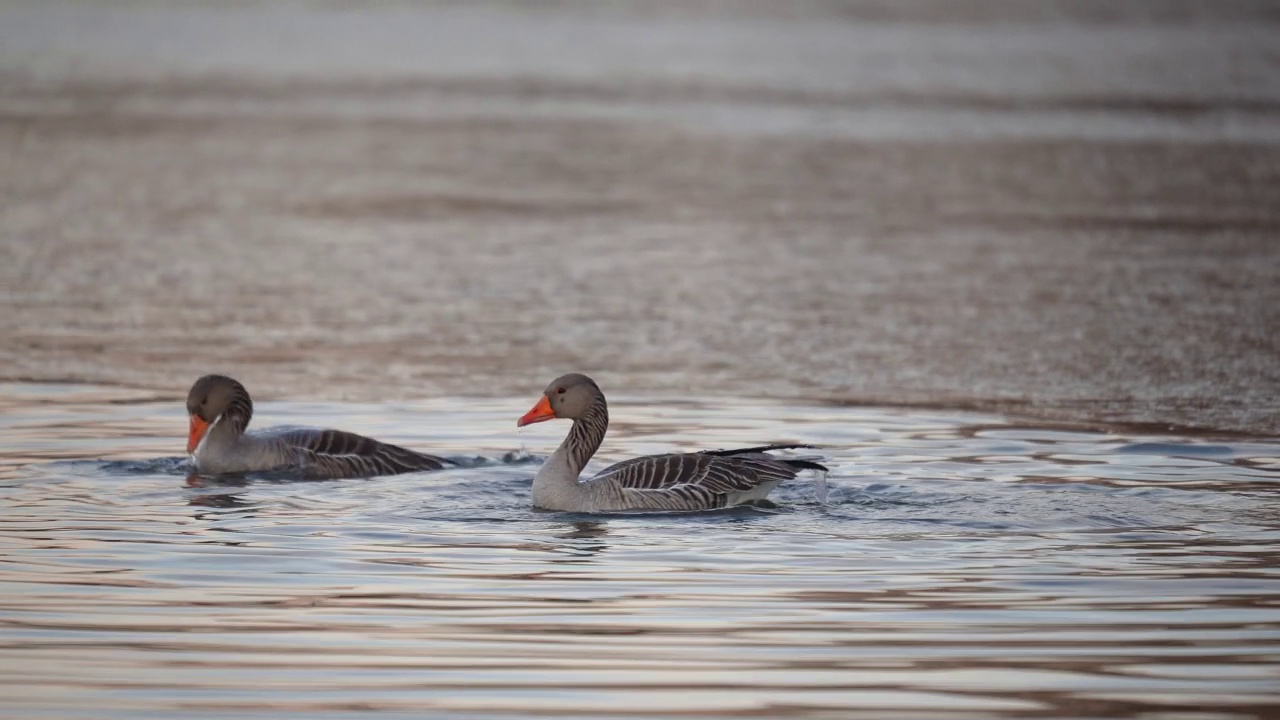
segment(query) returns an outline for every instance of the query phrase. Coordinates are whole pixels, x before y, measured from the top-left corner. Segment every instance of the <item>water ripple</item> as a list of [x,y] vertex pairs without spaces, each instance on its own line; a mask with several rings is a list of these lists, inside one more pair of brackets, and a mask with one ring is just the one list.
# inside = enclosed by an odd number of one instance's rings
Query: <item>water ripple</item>
[[[529,505],[530,479],[565,427],[553,424],[516,436],[511,421],[527,401],[434,403],[430,414],[399,406],[335,405],[305,408],[313,422],[342,426],[468,460],[460,469],[365,480],[301,481],[285,476],[201,477],[172,452],[184,432],[180,408],[148,403],[103,405],[65,389],[25,429],[21,406],[6,419],[18,443],[0,452],[0,661],[6,717],[346,717],[376,710],[382,717],[744,717],[1186,717],[1208,703],[1218,710],[1195,717],[1265,718],[1280,701],[1275,679],[1280,672],[1280,479],[1273,442],[1063,431],[969,416],[861,408],[813,408],[707,400],[666,407],[621,399],[601,463],[645,452],[786,440],[818,444],[831,469],[825,502],[815,481],[802,478],[778,488],[773,505],[698,514],[592,515],[535,511]],[[261,404],[263,425],[301,414],[292,405]],[[448,416],[448,441],[433,442],[429,428]],[[54,445],[58,460],[32,459]]]

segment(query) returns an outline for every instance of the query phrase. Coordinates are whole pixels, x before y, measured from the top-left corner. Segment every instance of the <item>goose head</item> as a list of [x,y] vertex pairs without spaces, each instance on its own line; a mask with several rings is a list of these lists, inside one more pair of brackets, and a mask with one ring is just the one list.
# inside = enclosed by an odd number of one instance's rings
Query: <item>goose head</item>
[[542,396],[532,409],[519,419],[517,423],[518,427],[558,418],[577,420],[586,415],[589,410],[603,399],[603,393],[595,382],[587,376],[579,373],[572,373],[559,377],[548,385]]
[[[232,378],[220,375],[207,375],[196,381],[189,391],[186,403],[190,423],[187,449],[188,453],[194,453],[212,428],[225,419],[231,419],[242,431],[252,413],[252,402],[245,387]],[[228,415],[235,416],[231,418],[224,418]]]

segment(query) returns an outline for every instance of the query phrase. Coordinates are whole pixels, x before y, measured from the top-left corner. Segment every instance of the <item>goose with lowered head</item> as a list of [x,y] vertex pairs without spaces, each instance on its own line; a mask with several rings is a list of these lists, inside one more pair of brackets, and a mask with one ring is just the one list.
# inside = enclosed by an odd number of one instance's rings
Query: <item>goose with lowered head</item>
[[220,375],[207,375],[196,381],[188,393],[189,432],[187,449],[198,471],[212,474],[291,470],[316,478],[352,478],[441,469],[456,464],[449,460],[421,453],[341,430],[302,428],[274,428],[246,432],[253,413],[253,403],[246,388],[234,379]]

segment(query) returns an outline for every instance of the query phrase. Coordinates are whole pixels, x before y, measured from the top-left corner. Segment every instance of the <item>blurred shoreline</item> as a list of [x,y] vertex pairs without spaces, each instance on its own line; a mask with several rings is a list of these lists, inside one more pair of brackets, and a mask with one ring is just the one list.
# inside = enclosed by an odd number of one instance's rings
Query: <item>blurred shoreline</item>
[[1280,52],[1280,17],[1267,3],[1000,3],[966,3],[744,5],[736,12],[705,4],[509,5],[393,4],[354,11],[320,4],[7,3],[0,6],[0,189],[7,200],[0,212],[0,379],[121,384],[179,397],[196,376],[213,370],[238,375],[261,399],[393,401],[441,396],[524,396],[567,369],[588,371],[617,395],[720,396],[964,409],[1096,425],[1123,422],[1280,435]]

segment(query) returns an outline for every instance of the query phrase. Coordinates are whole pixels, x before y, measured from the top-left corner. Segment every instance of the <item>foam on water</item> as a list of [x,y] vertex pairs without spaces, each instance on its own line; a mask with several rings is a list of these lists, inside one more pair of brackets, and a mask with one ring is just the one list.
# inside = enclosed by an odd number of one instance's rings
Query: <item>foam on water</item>
[[782,485],[771,497],[776,506],[694,514],[596,516],[535,511],[529,505],[531,476],[568,428],[555,422],[516,435],[514,422],[528,400],[436,400],[428,406],[261,403],[255,424],[307,423],[342,427],[473,462],[471,467],[365,480],[296,482],[285,476],[216,479],[192,475],[180,450],[185,426],[180,403],[120,402],[121,390],[65,387],[10,397],[0,467],[4,521],[0,526],[0,672],[6,717],[347,717],[372,709],[386,717],[673,716],[1011,716],[1153,717],[1211,705],[1219,718],[1262,717],[1279,703],[1280,444],[1254,438],[1163,437],[1034,427],[991,417],[871,408],[812,407],[712,399],[676,403],[613,401],[614,424],[597,465],[646,452],[799,441],[822,446],[828,489],[807,477]]

